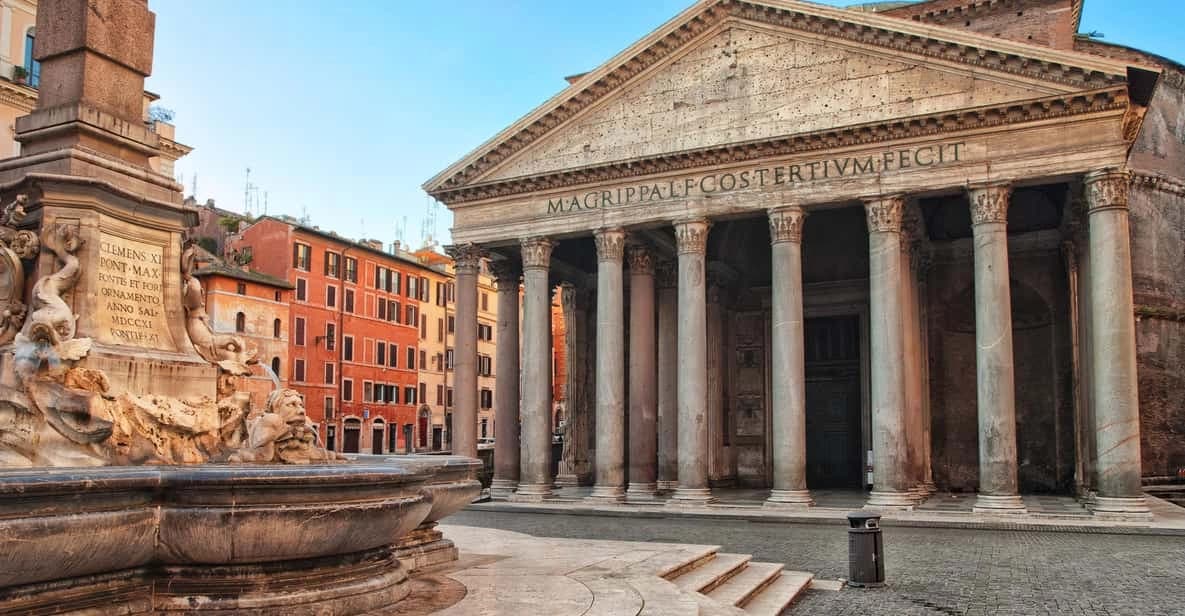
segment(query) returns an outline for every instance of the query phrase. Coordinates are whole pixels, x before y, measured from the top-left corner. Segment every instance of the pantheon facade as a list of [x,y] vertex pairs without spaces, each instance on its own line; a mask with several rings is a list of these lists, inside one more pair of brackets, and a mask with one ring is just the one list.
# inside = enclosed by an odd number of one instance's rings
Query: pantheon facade
[[[567,485],[593,485],[590,498],[603,503],[664,498],[668,506],[702,505],[724,486],[767,488],[770,507],[810,507],[818,490],[866,490],[869,508],[912,508],[937,490],[974,493],[976,510],[994,513],[1024,512],[1023,493],[1077,494],[1097,515],[1145,516],[1149,510],[1141,484],[1185,472],[1185,374],[1185,70],[1171,60],[1077,34],[1084,0],[934,0],[837,9],[789,0],[701,0],[595,70],[568,78],[568,87],[426,183],[424,189],[451,209],[458,284],[454,440],[457,452],[475,454],[476,372],[476,276],[480,259],[489,259],[498,281],[495,497],[545,500]],[[551,303],[559,292],[567,322],[567,377],[562,455],[553,460]]]

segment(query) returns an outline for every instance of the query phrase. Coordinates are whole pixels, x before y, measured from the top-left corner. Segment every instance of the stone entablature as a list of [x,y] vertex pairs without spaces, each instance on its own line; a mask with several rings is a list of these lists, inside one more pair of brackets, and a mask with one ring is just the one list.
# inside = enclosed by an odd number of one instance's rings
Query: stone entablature
[[764,159],[774,156],[789,156],[871,144],[948,134],[955,140],[958,133],[1007,125],[1051,120],[1128,108],[1127,87],[1114,87],[1097,91],[1059,95],[1015,103],[1007,103],[828,129],[761,140],[659,154],[647,159],[634,159],[494,182],[481,182],[432,193],[440,200],[451,205],[504,197],[530,192],[582,185],[591,182],[605,182],[638,175],[660,173]]
[[[878,144],[848,147],[840,141],[833,149],[804,156],[763,158],[753,161],[731,161],[685,171],[640,165],[621,178],[544,192],[452,204],[455,218],[454,239],[459,242],[500,243],[515,241],[527,227],[530,233],[556,238],[605,226],[665,223],[691,216],[734,215],[764,208],[768,194],[782,194],[809,209],[816,205],[854,202],[870,195],[960,190],[967,185],[1002,181],[1023,182],[1026,178],[1063,177],[1123,165],[1125,143],[1122,126],[1125,102],[1092,113],[1059,121],[1036,122],[1004,132],[996,128],[944,138],[901,140],[895,147]],[[928,165],[915,164],[920,153],[945,153],[941,163],[923,156]],[[607,192],[613,207],[583,207],[584,198],[597,205]],[[855,172],[870,163],[875,166],[873,173]],[[901,165],[902,153],[907,153],[908,166]],[[643,201],[641,186],[650,186]],[[1075,146],[1072,155],[1066,148],[1067,143]],[[746,172],[749,186],[741,188]],[[885,160],[896,161],[885,170]],[[618,195],[629,204],[618,204]],[[574,197],[581,207],[572,207]]]

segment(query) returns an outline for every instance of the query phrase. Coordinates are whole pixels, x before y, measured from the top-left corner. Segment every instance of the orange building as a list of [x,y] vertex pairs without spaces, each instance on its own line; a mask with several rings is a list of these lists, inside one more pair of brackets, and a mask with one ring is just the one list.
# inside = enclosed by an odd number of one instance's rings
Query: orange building
[[[216,332],[235,332],[244,339],[248,347],[256,350],[261,367],[255,369],[252,376],[241,380],[239,390],[250,392],[253,408],[263,408],[269,393],[277,387],[287,387],[290,324],[289,317],[289,301],[293,285],[282,279],[264,274],[226,265],[211,259],[203,259],[203,263],[194,273],[201,281],[205,295],[207,313]],[[274,372],[279,382],[274,382],[267,369]]]
[[405,429],[417,440],[416,410],[425,393],[418,380],[418,369],[425,356],[419,350],[420,337],[426,336],[427,322],[420,314],[421,302],[432,302],[427,270],[413,259],[383,251],[381,241],[356,242],[289,219],[264,216],[227,239],[226,245],[235,262],[248,264],[251,269],[286,280],[294,287],[290,309],[289,362],[286,372],[292,387],[304,394],[308,414],[318,425],[326,446],[341,452],[387,453],[406,449]]
[[567,417],[567,408],[565,397],[565,393],[567,377],[566,328],[562,302],[562,292],[553,292],[551,312],[552,344],[552,360],[553,425],[558,432],[560,423]]

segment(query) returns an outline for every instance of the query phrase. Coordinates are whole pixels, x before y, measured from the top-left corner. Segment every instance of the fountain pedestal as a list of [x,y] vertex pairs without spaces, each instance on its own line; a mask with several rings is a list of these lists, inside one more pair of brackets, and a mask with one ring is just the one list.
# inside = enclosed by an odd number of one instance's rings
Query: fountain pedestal
[[393,460],[329,465],[289,466],[208,465],[177,467],[114,467],[0,472],[0,536],[12,538],[0,578],[0,613],[21,613],[51,610],[136,614],[143,613],[243,611],[257,615],[324,614],[358,614],[393,604],[408,594],[407,575],[416,567],[455,558],[456,550],[426,519],[440,502],[441,513],[455,511],[456,496],[474,493],[463,477],[470,467],[462,459],[433,461],[411,463]]

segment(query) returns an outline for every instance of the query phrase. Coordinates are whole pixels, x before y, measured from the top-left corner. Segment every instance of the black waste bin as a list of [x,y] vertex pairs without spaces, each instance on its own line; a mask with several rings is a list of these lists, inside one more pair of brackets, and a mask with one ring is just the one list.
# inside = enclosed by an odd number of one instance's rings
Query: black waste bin
[[861,511],[848,514],[849,528],[849,585],[857,587],[880,587],[884,585],[883,542],[879,514]]

